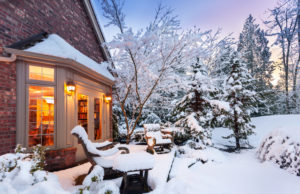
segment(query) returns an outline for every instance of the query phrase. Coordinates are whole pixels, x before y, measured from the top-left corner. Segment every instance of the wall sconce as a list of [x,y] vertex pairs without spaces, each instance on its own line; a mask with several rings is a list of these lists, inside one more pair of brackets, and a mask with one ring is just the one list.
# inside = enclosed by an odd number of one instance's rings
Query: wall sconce
[[66,87],[66,91],[68,95],[71,95],[75,93],[76,87],[74,82],[73,81],[69,81],[68,83],[67,81]]
[[111,103],[109,102],[113,99],[112,98],[111,96],[105,96],[105,102],[107,103]]

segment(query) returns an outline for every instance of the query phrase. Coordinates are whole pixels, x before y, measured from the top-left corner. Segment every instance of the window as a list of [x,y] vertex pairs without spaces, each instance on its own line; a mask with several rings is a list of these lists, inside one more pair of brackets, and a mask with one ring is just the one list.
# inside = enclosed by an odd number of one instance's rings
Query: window
[[88,96],[80,94],[78,96],[78,124],[82,126],[86,131],[87,133],[88,131]]
[[94,136],[95,140],[101,139],[102,129],[101,123],[101,119],[99,118],[101,118],[100,109],[101,111],[100,104],[100,99],[98,98],[94,98]]
[[27,120],[28,132],[28,146],[31,147],[40,144],[44,146],[54,146],[55,122],[55,85],[55,68],[33,65],[28,65],[28,94],[28,116]]
[[39,66],[29,65],[29,79],[32,80],[46,81],[50,82],[54,82],[54,68],[43,67]]
[[54,87],[36,86],[30,85],[29,88],[29,139],[28,143],[29,147],[39,144],[46,146],[53,146],[54,144],[55,118],[54,120],[54,107],[55,103],[54,94]]

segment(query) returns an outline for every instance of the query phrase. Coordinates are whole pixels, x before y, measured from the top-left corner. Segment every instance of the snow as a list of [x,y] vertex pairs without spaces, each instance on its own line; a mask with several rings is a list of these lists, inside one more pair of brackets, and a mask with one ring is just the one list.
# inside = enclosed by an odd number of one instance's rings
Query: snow
[[75,179],[79,176],[85,174],[87,174],[91,166],[91,164],[89,163],[84,163],[84,164],[71,168],[64,170],[54,172],[54,174],[58,176],[60,184],[61,184],[64,190],[68,191],[72,191],[73,188],[75,184]]
[[93,170],[86,176],[82,184],[84,186],[90,186],[92,183],[92,179],[93,177],[97,177],[97,181],[103,181],[104,175],[104,170],[101,166],[97,165],[95,166],[94,166]]
[[[299,159],[300,151],[300,141],[296,141],[293,139],[298,139],[286,134],[285,132],[281,131],[273,131],[266,137],[259,147],[257,153],[258,158],[263,162],[266,161],[271,161],[275,164],[276,164],[281,168],[287,170],[292,173],[297,175],[300,176],[300,157]],[[298,129],[294,135],[298,135],[296,134],[299,133],[299,127]]]
[[159,131],[155,131],[157,132],[147,132],[146,135],[148,138],[155,138],[156,142],[156,144],[167,144],[172,143],[172,140],[169,138],[162,138],[165,137],[170,137],[170,135],[164,135]]
[[143,126],[146,131],[151,131],[160,130],[160,125],[158,124],[144,124]]
[[[61,194],[67,193],[61,186],[58,180],[57,176],[52,173],[44,171],[38,170],[32,172],[35,167],[35,162],[29,159],[24,159],[24,160],[19,157],[13,157],[12,154],[8,154],[0,156],[0,193],[21,193],[30,194],[41,193],[45,194],[58,193],[63,193]],[[7,164],[11,165],[11,164],[15,165],[7,169]],[[20,155],[18,154],[14,154],[15,156]],[[9,162],[7,161],[12,160]]]
[[[239,153],[231,153],[223,152],[213,148],[208,148],[204,150],[188,150],[185,145],[185,153],[175,158],[171,173],[171,180],[167,183],[162,184],[151,193],[154,194],[175,194],[179,193],[192,194],[196,193],[201,194],[260,194],[272,193],[273,194],[300,194],[300,178],[285,170],[281,169],[276,165],[270,162],[261,162],[257,157],[255,149],[249,150],[244,150]],[[255,133],[257,134],[250,137],[250,144],[257,147],[264,138],[272,131],[280,129],[288,133],[295,134],[294,139],[298,138],[298,133],[292,133],[298,129],[299,123],[300,115],[277,115],[264,117],[252,118],[253,122],[256,126]],[[223,128],[219,128],[213,131],[213,142],[219,147],[226,145],[234,145],[221,137],[226,136],[229,130]],[[206,159],[208,162],[204,164],[195,161],[198,158]],[[189,168],[190,164],[194,164]]]
[[154,156],[148,153],[144,152],[145,153],[136,153],[122,154],[115,158],[113,165],[113,169],[118,170],[124,172],[139,170],[144,169],[152,169],[154,166]]
[[96,62],[79,51],[72,46],[57,34],[50,34],[48,37],[41,42],[37,43],[33,46],[25,50],[26,51],[42,54],[50,55],[58,57],[71,59],[79,63],[96,72],[113,81],[114,81],[114,79],[107,69],[108,64],[107,62],[103,62],[100,64]]
[[217,100],[209,100],[209,102],[213,105],[217,106],[217,107],[226,111],[229,111],[230,110],[230,106],[228,102]]
[[300,192],[299,188],[300,182],[299,177],[294,176],[282,170],[271,164],[263,163],[259,163],[254,156],[254,151],[249,151],[236,154],[226,154],[227,159],[222,161],[222,163],[208,163],[204,165],[200,163],[195,164],[191,168],[172,179],[160,190],[154,190],[153,194],[159,193],[170,194],[178,194],[183,193],[188,194],[192,194],[196,193],[201,194],[265,194],[269,193],[272,194],[299,194]]
[[[153,190],[151,194],[159,194],[166,193],[175,194],[179,193],[192,194],[196,193],[203,194],[265,194],[269,193],[274,194],[300,194],[300,181],[299,177],[271,162],[262,162],[257,158],[256,149],[244,150],[238,153],[229,153],[221,151],[215,148],[209,147],[203,150],[197,150],[191,149],[187,146],[179,147],[185,151],[177,155],[170,171],[175,152],[174,148],[170,153],[157,155],[153,155],[154,161],[154,165],[153,169],[149,171],[148,184]],[[256,126],[255,131],[256,135],[250,136],[249,143],[257,148],[263,140],[270,134],[294,134],[291,140],[295,141],[299,139],[298,130],[300,115],[277,115],[253,118],[251,119]],[[222,128],[218,128],[213,131],[213,142],[217,147],[221,147],[225,145],[234,145],[233,142],[223,139],[222,136],[226,136],[229,130]],[[146,146],[140,145],[129,145],[130,153],[145,153]],[[121,179],[113,180],[116,185],[120,186]],[[137,159],[140,163],[144,163],[147,159]],[[87,172],[90,165],[84,164]],[[170,181],[166,182],[169,174],[170,173]],[[71,174],[78,170],[71,169]],[[197,159],[205,161],[205,165]],[[66,172],[60,173],[66,175],[69,168]],[[113,184],[108,182],[106,185]],[[125,168],[128,166],[124,164]]]

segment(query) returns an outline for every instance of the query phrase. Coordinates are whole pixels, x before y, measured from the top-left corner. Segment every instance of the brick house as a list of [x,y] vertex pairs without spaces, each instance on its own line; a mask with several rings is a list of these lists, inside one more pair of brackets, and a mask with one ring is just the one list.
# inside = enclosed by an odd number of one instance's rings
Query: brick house
[[100,142],[112,139],[111,110],[111,95],[114,79],[101,62],[106,61],[110,54],[99,45],[105,41],[97,20],[90,0],[45,0],[41,1],[31,0],[22,1],[18,0],[0,0],[0,155],[13,151],[17,143],[29,148],[37,144],[41,144],[48,147],[47,158],[48,168],[53,170],[67,167],[85,158],[82,148],[70,133],[71,129],[78,124],[82,125],[86,130],[90,139]]

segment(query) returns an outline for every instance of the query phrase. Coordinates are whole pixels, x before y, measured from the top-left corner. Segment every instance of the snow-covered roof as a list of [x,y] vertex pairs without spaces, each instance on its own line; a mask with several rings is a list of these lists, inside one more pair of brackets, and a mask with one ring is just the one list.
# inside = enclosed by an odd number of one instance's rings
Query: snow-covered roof
[[77,62],[98,73],[111,80],[114,81],[114,77],[111,75],[107,69],[108,64],[107,62],[103,62],[100,64],[93,60],[76,49],[67,42],[57,34],[51,34],[45,39],[41,42],[37,43],[33,46],[25,50],[26,51],[42,54],[50,55],[63,58],[70,59],[71,59]]

